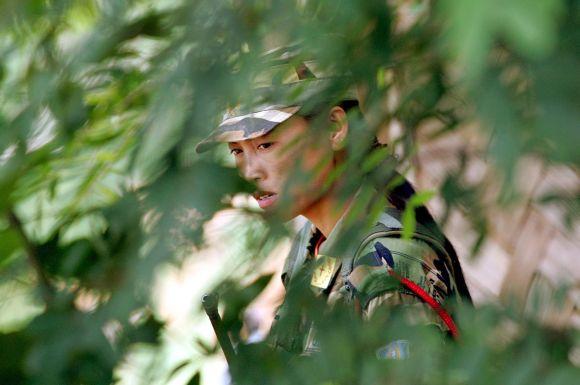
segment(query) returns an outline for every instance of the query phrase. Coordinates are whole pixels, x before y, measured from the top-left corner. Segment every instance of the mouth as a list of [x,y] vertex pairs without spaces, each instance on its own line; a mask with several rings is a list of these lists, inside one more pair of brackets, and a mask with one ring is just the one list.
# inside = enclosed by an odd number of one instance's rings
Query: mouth
[[273,192],[267,191],[256,191],[253,195],[253,196],[256,200],[257,201],[260,208],[265,209],[265,208],[274,204],[278,197],[278,194]]

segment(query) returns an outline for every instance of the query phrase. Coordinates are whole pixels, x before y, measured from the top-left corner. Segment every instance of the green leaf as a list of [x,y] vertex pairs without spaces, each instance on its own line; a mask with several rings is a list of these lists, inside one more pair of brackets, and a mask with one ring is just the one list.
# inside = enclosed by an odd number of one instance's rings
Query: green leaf
[[422,191],[413,195],[408,201],[402,216],[403,234],[403,239],[410,239],[414,233],[416,228],[416,221],[415,210],[416,208],[425,204],[436,195],[434,191]]
[[200,383],[200,378],[201,380],[200,373],[198,372],[189,380],[191,381],[188,381],[187,385],[199,385]]
[[476,79],[485,67],[486,58],[492,43],[495,24],[494,15],[494,8],[498,6],[494,1],[475,0],[466,1],[443,0],[438,2],[438,15],[446,25],[446,32],[443,36],[443,44],[449,51],[452,57],[457,60],[467,79]]
[[29,336],[22,332],[14,332],[8,334],[0,333],[0,346],[5,347],[0,350],[0,383],[14,385],[26,384],[27,375],[25,369],[25,361],[32,342]]
[[545,0],[539,1],[514,0],[499,3],[495,12],[498,18],[498,29],[515,48],[523,54],[532,57],[539,57],[544,56],[550,52],[554,47],[557,41],[558,21],[563,9],[563,1],[559,0]]
[[12,229],[8,228],[0,231],[0,268],[4,266],[5,262],[9,260],[12,255],[17,251],[22,248],[22,245],[20,237],[18,233]]

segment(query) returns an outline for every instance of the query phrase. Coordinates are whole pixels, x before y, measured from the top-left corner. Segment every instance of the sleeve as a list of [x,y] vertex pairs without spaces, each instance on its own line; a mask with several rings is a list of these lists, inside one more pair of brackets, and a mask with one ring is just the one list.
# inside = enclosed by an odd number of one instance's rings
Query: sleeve
[[[447,331],[447,327],[435,311],[412,292],[400,284],[399,280],[390,275],[388,271],[390,265],[399,276],[408,279],[418,285],[440,304],[444,307],[447,299],[452,296],[455,287],[448,264],[425,242],[415,239],[404,239],[392,237],[384,237],[374,239],[363,246],[353,262],[353,269],[347,278],[359,302],[363,318],[368,319],[379,307],[388,306],[408,306],[414,324],[436,325],[443,331]],[[380,242],[390,252],[391,260],[387,262],[378,255],[375,250],[375,242]]]

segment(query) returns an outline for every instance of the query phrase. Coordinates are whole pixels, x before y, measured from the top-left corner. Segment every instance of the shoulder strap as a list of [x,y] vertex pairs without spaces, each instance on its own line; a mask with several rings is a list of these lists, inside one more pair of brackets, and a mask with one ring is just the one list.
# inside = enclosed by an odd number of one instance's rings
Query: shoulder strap
[[356,253],[353,255],[349,255],[342,260],[341,271],[341,275],[345,284],[348,284],[348,277],[354,268],[354,262],[368,241],[375,235],[380,233],[400,231],[402,229],[402,225],[399,219],[394,215],[396,210],[396,209],[387,208],[384,212],[381,213],[376,224],[368,230],[366,234],[364,234],[362,242],[358,246]]
[[[342,263],[341,274],[343,278],[343,282],[347,282],[347,278],[354,269],[354,262],[364,248],[373,238],[389,236],[398,237],[400,236],[403,228],[401,220],[401,211],[395,208],[386,208],[384,212],[379,217],[376,224],[367,231],[359,245],[355,254],[344,259]],[[418,222],[412,237],[423,241],[433,248],[436,253],[444,256],[448,259],[451,259],[439,237],[431,231],[425,226]]]
[[[459,295],[469,303],[473,303],[470,295],[456,251],[451,243],[443,233],[436,223],[433,217],[426,206],[422,205],[414,208],[416,220],[430,230],[430,234],[435,235],[435,237],[443,247],[445,253],[450,257],[453,273],[458,290]],[[402,182],[396,186],[388,193],[387,198],[396,208],[402,212],[406,209],[407,201],[415,194],[415,190],[409,181],[404,178],[399,173],[394,174],[401,178]],[[376,187],[381,191],[381,186]]]

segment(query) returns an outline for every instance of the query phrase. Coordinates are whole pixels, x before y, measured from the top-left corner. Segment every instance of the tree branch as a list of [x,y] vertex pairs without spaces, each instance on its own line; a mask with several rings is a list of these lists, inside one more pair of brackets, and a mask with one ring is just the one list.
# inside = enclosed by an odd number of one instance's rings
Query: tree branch
[[38,279],[41,290],[41,294],[44,300],[47,304],[51,302],[54,296],[55,289],[50,282],[41,265],[38,256],[38,249],[29,239],[24,230],[22,223],[13,210],[11,208],[8,212],[8,218],[11,226],[19,235],[24,245],[26,256]]

